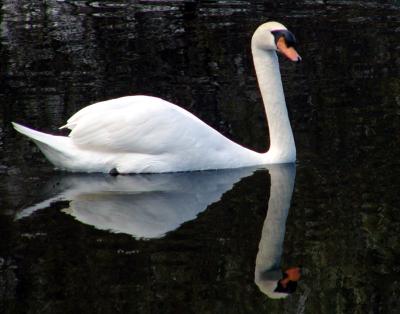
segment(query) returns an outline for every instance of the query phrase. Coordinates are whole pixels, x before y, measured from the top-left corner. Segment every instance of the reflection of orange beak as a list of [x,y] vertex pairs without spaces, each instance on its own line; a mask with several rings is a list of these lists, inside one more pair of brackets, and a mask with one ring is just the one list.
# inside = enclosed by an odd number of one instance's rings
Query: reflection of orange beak
[[288,269],[284,272],[287,274],[289,280],[294,281],[299,281],[301,277],[301,268],[297,267],[292,267]]
[[285,41],[284,37],[280,37],[277,43],[278,51],[282,53],[284,55],[290,60],[295,62],[299,62],[302,60],[300,56],[297,52],[293,47],[288,47]]
[[288,284],[290,281],[294,282],[298,282],[301,278],[301,268],[299,267],[292,267],[283,272],[286,274],[285,278],[284,278],[279,281],[282,286],[286,288]]

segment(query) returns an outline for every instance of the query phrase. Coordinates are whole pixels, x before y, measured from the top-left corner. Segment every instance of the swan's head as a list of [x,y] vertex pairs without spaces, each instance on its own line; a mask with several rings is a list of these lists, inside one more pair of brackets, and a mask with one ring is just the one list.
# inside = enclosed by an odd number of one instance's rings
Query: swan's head
[[268,22],[259,26],[253,35],[252,40],[252,47],[255,48],[265,50],[272,50],[280,52],[290,60],[296,62],[301,61],[301,58],[295,49],[296,41],[295,37],[285,26],[280,23],[276,22]]

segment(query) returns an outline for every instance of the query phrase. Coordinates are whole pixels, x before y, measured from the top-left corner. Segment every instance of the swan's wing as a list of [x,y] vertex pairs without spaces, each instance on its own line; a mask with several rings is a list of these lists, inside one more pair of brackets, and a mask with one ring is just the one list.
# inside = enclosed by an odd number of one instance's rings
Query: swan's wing
[[74,144],[83,149],[95,150],[109,152],[121,152],[145,154],[159,154],[177,151],[183,152],[190,149],[206,146],[210,149],[221,149],[228,144],[229,140],[188,112],[179,107],[158,98],[143,96],[130,96],[95,104],[81,110],[68,120],[66,127],[72,129],[70,136]]

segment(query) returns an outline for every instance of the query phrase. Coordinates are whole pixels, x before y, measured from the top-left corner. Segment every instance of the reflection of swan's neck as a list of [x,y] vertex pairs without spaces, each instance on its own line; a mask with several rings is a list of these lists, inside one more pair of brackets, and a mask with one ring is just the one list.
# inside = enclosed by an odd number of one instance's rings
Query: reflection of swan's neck
[[264,293],[272,297],[272,293],[276,287],[276,283],[281,277],[280,265],[284,239],[285,235],[285,227],[293,191],[295,176],[295,164],[286,164],[273,166],[269,168],[271,183],[270,198],[268,204],[267,216],[264,223],[262,231],[261,238],[259,245],[259,250],[256,258],[255,273],[255,282]]
[[270,145],[270,149],[267,157],[274,159],[267,162],[294,162],[296,153],[294,140],[286,106],[279,67],[278,59],[275,51],[266,51],[258,48],[253,43],[252,50],[255,68],[260,90],[264,104],[269,127]]
[[290,206],[294,183],[295,173],[295,166],[292,164],[270,167],[269,171],[271,179],[271,187],[267,213],[262,232],[261,240],[259,246],[259,252],[256,263],[261,267],[266,270],[279,267],[285,232],[285,226],[288,213]]

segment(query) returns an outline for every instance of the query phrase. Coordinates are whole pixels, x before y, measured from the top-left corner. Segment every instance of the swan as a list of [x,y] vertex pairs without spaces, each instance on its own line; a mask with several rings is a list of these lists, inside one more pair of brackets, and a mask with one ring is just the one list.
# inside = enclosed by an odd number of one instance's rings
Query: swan
[[[16,214],[16,219],[24,219],[37,211],[51,207],[56,202],[65,201],[69,204],[61,211],[82,223],[108,232],[128,234],[137,239],[147,240],[158,239],[179,228],[182,224],[195,219],[212,204],[220,201],[223,195],[234,188],[241,180],[254,174],[258,167],[251,167],[216,171],[206,171],[116,176],[110,176],[102,174],[71,174],[54,177],[43,186],[39,196],[46,196],[46,199],[23,209]],[[254,281],[262,293],[273,299],[287,297],[291,291],[278,290],[278,282],[284,278],[281,263],[286,225],[295,182],[296,168],[294,163],[266,165],[270,178],[270,185],[268,207],[260,238],[258,251],[255,262]],[[297,269],[292,267],[292,272]]]
[[159,98],[141,95],[124,97],[96,103],[82,109],[73,115],[61,129],[66,128],[71,130],[69,136],[55,136],[34,130],[13,122],[14,129],[32,139],[49,161],[58,169],[79,172],[142,173],[155,173],[235,168],[270,164],[295,162],[296,150],[285,101],[276,51],[280,52],[292,61],[297,62],[302,59],[293,47],[296,42],[294,35],[283,25],[277,22],[267,22],[258,27],[252,37],[251,46],[256,73],[267,117],[270,137],[270,149],[265,153],[258,153],[233,142],[184,109]]

